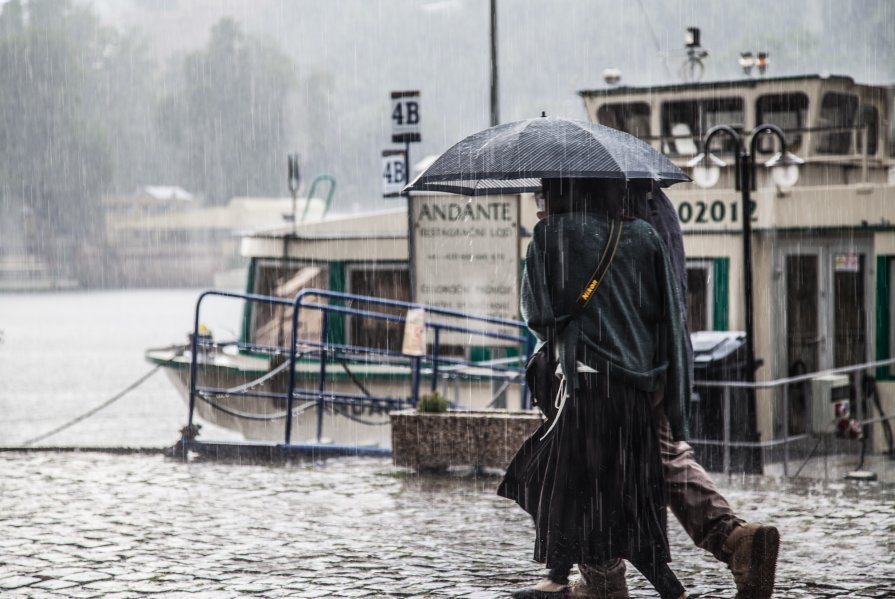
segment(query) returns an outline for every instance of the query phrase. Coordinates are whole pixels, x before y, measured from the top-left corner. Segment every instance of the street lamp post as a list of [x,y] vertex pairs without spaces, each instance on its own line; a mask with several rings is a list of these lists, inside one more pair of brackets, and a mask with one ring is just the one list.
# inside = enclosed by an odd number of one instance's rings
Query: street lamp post
[[762,134],[771,133],[779,140],[781,150],[764,164],[771,169],[775,183],[782,188],[792,187],[798,179],[798,168],[804,161],[786,150],[785,134],[777,125],[763,124],[753,130],[747,147],[745,143],[746,138],[729,125],[719,125],[711,128],[706,134],[703,145],[703,152],[688,163],[693,169],[693,179],[700,187],[711,187],[720,179],[720,167],[727,165],[709,151],[712,140],[723,133],[735,143],[734,153],[736,180],[735,188],[741,192],[741,212],[743,227],[743,274],[745,309],[747,376],[748,382],[755,382],[755,372],[758,367],[754,353],[754,322],[751,245],[752,230],[751,221],[751,194],[756,184],[755,159],[758,141]]
[[[729,125],[713,126],[706,134],[703,145],[703,152],[689,162],[689,166],[693,167],[693,179],[700,187],[713,187],[720,178],[720,167],[726,166],[724,162],[710,153],[711,141],[719,135],[726,135],[734,142],[735,176],[735,188],[741,192],[741,199],[743,271],[746,345],[746,381],[754,384],[756,371],[759,365],[755,360],[754,339],[754,318],[751,243],[752,239],[752,207],[751,194],[756,184],[755,157],[759,138],[767,132],[778,138],[781,150],[764,165],[770,168],[775,183],[782,188],[792,187],[798,179],[798,166],[805,162],[788,152],[784,133],[777,125],[764,124],[757,127],[748,135],[742,135]],[[751,425],[755,427],[755,388],[749,388],[747,392],[746,417]],[[725,395],[724,408],[724,431],[730,431],[729,395]],[[730,467],[729,449],[725,444],[724,453],[725,470]],[[762,472],[761,466],[757,465],[756,472]],[[726,443],[728,433],[724,433]],[[760,454],[756,459],[760,461]]]
[[499,124],[498,66],[497,48],[497,0],[490,0],[490,59],[491,63],[490,76],[490,126],[495,126]]

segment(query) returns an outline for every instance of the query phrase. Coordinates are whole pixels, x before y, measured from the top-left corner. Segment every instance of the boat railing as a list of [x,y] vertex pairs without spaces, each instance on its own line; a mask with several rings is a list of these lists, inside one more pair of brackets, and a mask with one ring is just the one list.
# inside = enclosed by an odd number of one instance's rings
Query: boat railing
[[[284,419],[284,445],[291,445],[293,414],[315,407],[317,415],[316,429],[318,444],[322,438],[325,407],[372,407],[387,411],[417,406],[424,379],[428,379],[432,392],[437,389],[439,381],[467,378],[488,379],[498,384],[492,386],[492,397],[500,395],[511,385],[520,384],[520,407],[530,408],[524,377],[524,365],[533,348],[533,340],[521,321],[467,313],[409,302],[308,288],[289,299],[254,294],[212,290],[203,292],[197,300],[191,346],[189,388],[189,424],[192,428],[197,398],[236,396],[276,399],[286,404],[285,412],[276,416],[246,414],[220,407],[231,416],[259,420]],[[826,438],[829,431],[814,431],[806,424],[803,431],[792,431],[790,425],[791,392],[821,376],[840,374],[852,375],[856,398],[866,373],[874,369],[879,371],[895,364],[894,358],[754,383],[705,379],[694,379],[694,387],[707,403],[712,390],[720,392],[721,420],[710,432],[721,438],[690,438],[694,446],[713,447],[721,451],[723,472],[731,473],[732,450],[782,450],[783,476],[789,476],[790,448],[800,441]],[[200,334],[200,314],[203,300],[214,296],[291,307],[291,342],[286,346],[256,344],[246,341],[233,342],[242,350],[263,352],[272,356],[270,371],[260,378],[236,388],[224,389],[200,385],[197,376],[200,362],[217,343],[209,337]],[[334,341],[328,332],[333,318],[345,315],[377,319],[406,325],[406,314],[378,312],[375,307],[407,310],[420,308],[426,315],[424,326],[434,334],[423,355],[410,355],[394,349],[366,346]],[[360,384],[360,394],[327,389],[327,373],[337,365],[349,372],[343,360],[351,356],[357,363],[389,365],[411,375],[409,395],[399,397],[371,394]],[[754,397],[760,391],[771,391],[771,401],[780,404],[782,434],[764,441],[736,440],[733,436],[735,402]],[[517,348],[517,355],[482,361],[444,354],[443,338],[449,332],[495,340],[505,347],[508,342]],[[316,338],[299,338],[298,325],[301,311],[321,312],[321,326]],[[300,388],[295,380],[299,360],[313,357],[312,368],[317,368],[314,388]],[[260,390],[258,383],[283,374],[284,369],[287,373],[288,384],[285,392]],[[895,415],[870,418],[859,412],[861,427],[891,420]],[[807,424],[812,417],[810,397],[805,400],[803,416]],[[296,400],[305,404],[295,409]]]
[[[701,390],[719,389],[721,393],[721,439],[692,438],[688,441],[695,446],[720,447],[722,454],[722,471],[728,475],[731,471],[731,451],[738,448],[746,450],[769,450],[782,449],[782,472],[784,477],[789,477],[790,449],[797,442],[813,439],[818,443],[829,440],[834,431],[832,421],[827,430],[812,431],[811,418],[812,401],[805,401],[805,432],[792,433],[790,427],[790,392],[799,385],[810,385],[813,379],[830,375],[852,375],[852,390],[856,397],[863,387],[863,380],[868,377],[867,373],[874,370],[878,373],[895,364],[894,358],[817,371],[799,375],[758,382],[706,380],[694,380],[694,389]],[[739,441],[731,439],[734,425],[732,402],[753,399],[755,392],[760,390],[772,390],[771,400],[781,402],[782,436],[764,441]],[[895,415],[881,415],[871,419],[862,413],[858,413],[861,429],[876,423],[883,423],[895,419]],[[828,466],[825,461],[825,475]],[[813,450],[808,457],[813,456]],[[738,389],[741,393],[735,394]]]
[[[861,162],[863,176],[866,181],[869,160],[879,154],[880,144],[876,143],[876,150],[872,156],[869,152],[870,146],[869,134],[876,131],[866,125],[855,126],[831,126],[788,128],[781,128],[789,142],[788,149],[809,162],[833,163],[842,161]],[[696,156],[702,149],[702,136],[688,133],[681,135],[639,135],[638,137],[676,161],[688,161]],[[733,151],[732,145],[725,139],[717,139],[719,146],[711,151],[718,156],[731,155]],[[760,143],[757,151],[763,154],[771,154],[778,150],[769,138],[767,145]],[[733,127],[742,133],[742,128]]]
[[[522,321],[469,313],[416,303],[316,289],[304,289],[291,299],[247,293],[213,290],[203,292],[197,299],[191,343],[189,390],[189,426],[192,428],[197,399],[238,396],[273,399],[285,402],[284,444],[291,445],[295,401],[315,402],[317,414],[316,438],[319,444],[323,436],[323,416],[327,406],[370,407],[386,411],[417,406],[424,377],[428,379],[432,393],[437,390],[439,381],[467,378],[488,379],[499,383],[492,387],[492,404],[513,384],[520,385],[521,407],[529,407],[528,396],[523,374],[525,361],[533,348],[533,340]],[[236,388],[211,387],[200,384],[198,374],[201,359],[217,343],[207,335],[200,335],[200,317],[202,304],[208,297],[220,297],[291,308],[290,343],[286,346],[254,343],[246,340],[232,342],[242,351],[259,352],[280,358],[271,361],[271,370],[261,378]],[[407,310],[423,310],[423,326],[432,333],[432,343],[425,343],[425,352],[414,356],[395,349],[335,341],[330,333],[333,317],[362,317],[402,325],[407,324]],[[409,396],[397,397],[371,394],[349,369],[348,360],[356,363],[388,365],[410,374]],[[488,344],[514,348],[517,356],[480,361],[445,353],[445,334],[459,334],[468,338],[490,340]],[[327,388],[327,376],[333,366],[341,366],[359,388],[360,393],[349,393]],[[300,388],[296,381],[296,369],[301,360],[311,357],[318,369],[315,388]],[[321,316],[320,333],[314,338],[300,338],[299,333],[300,315],[309,311],[319,312]],[[259,384],[280,373],[286,369],[287,387],[285,392],[258,390]],[[268,416],[242,413],[218,406],[233,417],[264,420],[273,420]]]

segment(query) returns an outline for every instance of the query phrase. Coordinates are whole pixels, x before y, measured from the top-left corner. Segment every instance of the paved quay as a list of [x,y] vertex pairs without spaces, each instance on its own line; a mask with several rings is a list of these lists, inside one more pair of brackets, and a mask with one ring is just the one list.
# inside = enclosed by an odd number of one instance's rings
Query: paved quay
[[[274,466],[172,461],[156,455],[109,455],[97,453],[29,453],[0,455],[0,597],[216,597],[432,597],[497,598],[532,581],[543,572],[530,560],[534,529],[521,510],[492,493],[499,479],[486,476],[425,477],[395,469],[386,459],[352,458]],[[895,597],[895,486],[811,481],[788,483],[758,477],[721,481],[724,492],[741,515],[779,525],[782,539],[777,598],[833,597],[866,598]],[[669,518],[675,568],[687,587],[705,597],[734,597],[733,581],[725,568],[691,545],[674,520]],[[632,597],[656,597],[644,579],[630,570]]]

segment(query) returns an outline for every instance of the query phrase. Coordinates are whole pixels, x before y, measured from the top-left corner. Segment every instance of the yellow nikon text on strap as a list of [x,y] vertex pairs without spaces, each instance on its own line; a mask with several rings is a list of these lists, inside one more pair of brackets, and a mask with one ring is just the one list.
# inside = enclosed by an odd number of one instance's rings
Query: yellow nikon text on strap
[[590,283],[587,287],[582,293],[581,298],[584,301],[588,301],[593,293],[597,288],[599,284],[597,280],[592,279]]
[[615,255],[622,233],[623,223],[614,219],[610,225],[610,230],[606,246],[604,248],[597,266],[588,283],[581,293],[577,301],[578,309],[583,309],[600,285]]

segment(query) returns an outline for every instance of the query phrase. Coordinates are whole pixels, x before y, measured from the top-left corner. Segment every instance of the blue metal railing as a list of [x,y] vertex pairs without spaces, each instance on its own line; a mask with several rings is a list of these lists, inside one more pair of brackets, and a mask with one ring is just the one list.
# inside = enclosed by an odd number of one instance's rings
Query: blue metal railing
[[[197,299],[191,345],[189,388],[189,425],[192,426],[197,397],[232,396],[253,397],[286,400],[284,442],[287,446],[291,444],[295,400],[316,401],[316,437],[319,444],[323,434],[323,417],[326,406],[340,405],[391,410],[415,406],[418,400],[423,376],[429,375],[432,391],[436,391],[439,380],[464,378],[473,376],[478,378],[499,377],[521,385],[522,407],[530,407],[523,374],[525,363],[533,348],[532,339],[522,321],[473,314],[415,303],[315,289],[305,289],[292,300],[255,294],[211,290],[203,292]],[[239,299],[244,301],[292,308],[289,347],[253,343],[247,340],[235,343],[240,350],[288,356],[286,392],[224,389],[199,385],[197,380],[200,349],[216,345],[212,339],[199,334],[202,301],[211,296]],[[391,349],[334,342],[329,339],[330,315],[343,315],[367,318],[398,324],[407,323],[404,315],[375,311],[376,307],[390,309],[422,309],[426,315],[424,326],[433,332],[433,342],[426,355],[408,355]],[[363,389],[363,394],[327,390],[328,365],[337,359],[345,367],[344,359],[350,356],[366,361],[408,369],[411,376],[410,395],[405,398],[374,395]],[[469,359],[444,355],[442,345],[442,332],[458,333],[515,345],[519,353],[515,359],[476,362]],[[315,388],[296,388],[296,367],[300,359],[309,354],[320,361]],[[298,338],[301,311],[314,310],[322,313],[319,340]],[[487,374],[463,373],[463,368],[485,369]],[[351,306],[329,304],[329,300],[352,303]],[[460,319],[465,323],[450,322]],[[306,348],[300,354],[299,347]]]

